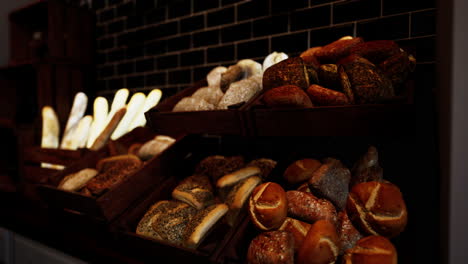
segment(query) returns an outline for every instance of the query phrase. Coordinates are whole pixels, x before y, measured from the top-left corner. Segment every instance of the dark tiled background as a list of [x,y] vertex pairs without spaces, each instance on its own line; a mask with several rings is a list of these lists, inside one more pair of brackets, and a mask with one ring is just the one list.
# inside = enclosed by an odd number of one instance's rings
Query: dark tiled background
[[140,90],[151,89],[155,86],[163,90],[165,95],[171,95],[194,82],[204,78],[210,69],[218,65],[232,65],[239,59],[250,58],[260,61],[272,51],[282,51],[291,56],[297,55],[309,47],[326,44],[345,35],[361,36],[367,40],[380,39],[393,39],[414,52],[421,66],[416,76],[434,76],[435,38],[435,23],[436,15],[435,0],[295,0],[291,1],[277,0],[99,0],[94,2],[96,14],[97,68],[97,92],[105,94],[123,87]]

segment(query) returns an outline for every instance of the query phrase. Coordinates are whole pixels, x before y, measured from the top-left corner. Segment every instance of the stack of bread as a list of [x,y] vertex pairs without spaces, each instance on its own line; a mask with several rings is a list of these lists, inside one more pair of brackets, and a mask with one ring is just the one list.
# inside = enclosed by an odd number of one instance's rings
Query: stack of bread
[[99,196],[131,175],[144,165],[144,162],[161,153],[175,142],[173,138],[166,136],[162,136],[158,135],[153,139],[143,144],[135,143],[129,147],[126,153],[111,153],[111,156],[100,160],[96,163],[95,168],[86,168],[65,176],[58,185],[58,188],[63,190],[77,192],[87,196]]
[[285,191],[281,185],[273,182],[267,182],[255,188],[249,200],[249,210],[251,222],[263,232],[253,239],[250,244],[247,257],[248,263],[254,264],[277,263],[318,263],[334,263],[359,264],[375,263],[384,264],[397,263],[397,253],[395,247],[389,240],[403,231],[407,222],[407,209],[401,193],[397,186],[383,179],[383,169],[379,166],[377,150],[371,146],[368,151],[355,165],[351,171],[338,160],[329,157],[321,161],[310,159],[297,160],[284,171],[284,179],[292,186],[300,186],[295,190]]
[[260,159],[254,160],[246,164],[243,157],[239,156],[226,157],[217,155],[205,158],[198,164],[193,175],[182,180],[172,191],[172,200],[159,201],[149,208],[137,226],[135,233],[168,243],[189,248],[197,248],[213,227],[218,223],[223,222],[230,226],[234,226],[241,211],[245,206],[252,191],[271,171],[276,165],[275,161],[268,159]]
[[[109,112],[108,101],[103,97],[97,97],[94,102],[94,115],[84,115],[88,106],[88,98],[84,93],[80,92],[76,94],[61,141],[59,146],[60,123],[57,116],[53,108],[49,106],[42,107],[42,116],[43,122],[41,147],[46,148],[58,148],[70,150],[75,150],[79,148],[88,148],[93,150],[97,150],[103,147],[109,139],[115,140],[137,127],[146,125],[145,112],[157,105],[163,93],[158,89],[152,90],[147,96],[140,92],[134,94],[127,104],[127,100],[129,93],[128,89],[123,88],[117,91],[115,95]],[[48,164],[44,164],[41,166],[51,168],[62,169],[64,167]]]
[[240,60],[237,64],[229,66],[228,68],[221,66],[215,68],[209,72],[206,78],[208,86],[197,89],[190,97],[182,98],[173,108],[173,112],[186,111],[196,111],[222,109],[227,109],[234,106],[238,106],[248,101],[261,91],[262,87],[262,74],[265,69],[287,58],[287,54],[274,52],[263,61],[263,67],[261,64],[249,59]]
[[294,107],[303,108],[317,106],[326,106],[375,103],[390,100],[399,94],[403,94],[402,87],[410,72],[414,70],[416,62],[415,58],[399,47],[394,41],[388,40],[365,41],[359,37],[345,37],[322,47],[313,47],[304,52],[300,56],[287,59],[265,70],[263,77],[263,103],[270,107]]

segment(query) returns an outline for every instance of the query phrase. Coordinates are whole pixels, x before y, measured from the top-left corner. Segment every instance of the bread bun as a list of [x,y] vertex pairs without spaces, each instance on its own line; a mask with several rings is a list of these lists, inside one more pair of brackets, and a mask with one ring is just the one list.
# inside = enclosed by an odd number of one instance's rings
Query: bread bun
[[246,165],[249,166],[253,166],[258,167],[261,171],[261,173],[262,179],[266,179],[270,174],[276,166],[277,162],[273,160],[265,158],[261,158],[259,159],[253,160]]
[[303,90],[297,86],[293,85],[285,85],[283,86],[279,86],[265,92],[263,96],[263,101],[267,106],[272,107],[296,107],[305,108],[313,106],[311,101],[307,94]]
[[75,173],[70,174],[64,177],[59,184],[57,188],[60,189],[70,191],[76,191],[80,189],[85,186],[88,181],[95,177],[98,173],[98,171],[94,169],[89,168],[85,168],[85,169],[79,171]]
[[363,237],[361,233],[354,227],[345,211],[342,211],[338,213],[338,220],[337,227],[339,238],[340,251],[340,255],[344,254],[345,251],[355,246],[356,242]]
[[397,43],[391,40],[376,40],[370,41],[360,43],[356,45],[350,49],[350,54],[355,54],[363,57],[371,61],[372,63],[377,64],[394,55],[400,52],[400,49]]
[[315,159],[302,159],[296,161],[288,166],[283,175],[284,179],[291,184],[295,184],[303,182],[309,180],[312,175],[322,164],[321,162]]
[[301,264],[323,264],[334,263],[338,257],[339,251],[338,240],[339,242],[338,236],[336,232],[335,226],[332,222],[325,220],[319,220],[313,224],[308,232],[300,249],[299,250],[297,259],[296,263]]
[[355,185],[360,183],[372,181],[383,181],[383,169],[380,167],[378,159],[378,150],[373,146],[369,146],[367,153],[362,156],[354,166],[352,170],[352,176],[350,184],[351,189]]
[[306,236],[311,226],[311,224],[295,219],[287,217],[281,226],[281,227],[277,230],[290,232],[293,235],[294,239],[294,244],[295,252],[297,253],[300,248],[301,247]]
[[313,84],[307,89],[307,93],[309,96],[314,105],[326,106],[345,105],[350,104],[350,103],[347,97],[344,93],[325,88],[319,85]]
[[279,184],[271,182],[266,182],[256,187],[253,191],[249,201],[249,212],[253,223],[262,230],[272,230],[280,227],[286,218],[287,214],[287,203],[286,194],[283,188]]
[[332,203],[327,200],[316,198],[313,194],[304,192],[296,191],[287,191],[286,195],[288,207],[288,216],[310,223],[323,219],[336,223],[337,218],[337,214],[335,208]]
[[250,244],[248,249],[247,258],[247,262],[250,264],[263,264],[267,263],[284,264],[294,264],[294,239],[291,233],[284,231],[271,231],[262,233],[253,239]]
[[172,192],[172,197],[177,200],[184,202],[199,210],[205,207],[214,203],[214,196],[212,187],[208,176],[204,175],[193,175],[183,180]]
[[352,189],[349,195],[346,209],[351,220],[362,232],[371,235],[380,235],[391,238],[396,236],[404,230],[407,222],[407,209],[401,193],[397,186],[388,182],[377,182],[373,181],[355,185]]
[[299,57],[292,57],[294,58],[289,58],[278,63],[273,65],[264,71],[262,84],[265,91],[269,90],[273,88],[282,86],[287,85],[292,85],[297,86],[305,90],[309,86],[309,82],[305,67],[303,60]]
[[315,55],[315,53],[321,49],[323,47],[312,47],[300,54],[300,56],[303,60],[304,64],[314,67],[316,69],[318,69],[320,67],[320,63]]
[[135,143],[131,145],[128,149],[128,154],[136,156],[138,155],[138,152],[141,147],[144,144],[139,143]]
[[337,62],[339,58],[345,57],[350,54],[350,49],[358,44],[363,42],[363,39],[359,37],[353,38],[340,39],[329,44],[316,51],[314,55],[315,55],[322,64],[327,63],[333,63]]
[[359,240],[353,248],[347,250],[343,257],[343,264],[372,264],[376,263],[383,264],[397,264],[397,252],[395,248],[391,242],[384,237],[380,236],[369,236]]

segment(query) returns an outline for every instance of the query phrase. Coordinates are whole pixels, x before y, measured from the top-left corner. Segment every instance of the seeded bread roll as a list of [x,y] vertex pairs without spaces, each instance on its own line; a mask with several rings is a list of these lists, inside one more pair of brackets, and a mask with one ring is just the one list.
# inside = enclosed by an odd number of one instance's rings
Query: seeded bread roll
[[303,108],[314,107],[310,99],[306,93],[302,89],[297,86],[291,85],[284,85],[271,89],[267,91],[263,94],[263,101],[267,106],[272,107],[292,107]]
[[351,173],[340,161],[335,159],[330,158],[314,172],[308,182],[310,190],[315,195],[320,198],[325,198],[332,202],[337,208],[340,211],[344,209],[346,205],[348,193],[349,184],[351,177]]
[[355,246],[357,241],[363,237],[363,236],[353,225],[348,217],[346,211],[342,211],[338,213],[338,221],[337,228],[339,237],[339,241],[340,255],[344,254],[345,251]]
[[228,206],[225,204],[214,204],[198,212],[194,217],[190,219],[188,224],[185,230],[186,237],[185,242],[185,246],[192,248],[196,248],[202,241],[215,224],[225,215],[228,210]]
[[183,180],[172,192],[172,197],[177,200],[184,202],[199,210],[214,203],[213,189],[210,182],[208,176],[204,175],[193,175]]
[[337,216],[336,210],[332,203],[327,200],[316,198],[313,194],[304,192],[296,191],[287,191],[286,194],[288,206],[288,216],[297,219],[310,223],[314,223],[314,222],[322,219],[329,220],[336,224]]
[[352,176],[350,184],[350,188],[357,184],[370,181],[383,181],[383,169],[380,167],[378,159],[378,151],[374,146],[370,146],[366,154],[362,156],[354,166],[352,170]]
[[252,193],[249,200],[249,211],[252,222],[261,230],[270,230],[279,228],[287,217],[287,203],[286,194],[283,188],[278,183],[268,182],[260,185],[255,188]]
[[271,231],[262,233],[253,239],[250,244],[247,255],[247,262],[250,264],[294,264],[294,239],[291,233],[284,231]]
[[229,211],[227,217],[227,221],[230,226],[233,226],[236,220],[238,215],[244,206],[246,205],[249,198],[255,187],[261,183],[261,178],[258,176],[252,176],[237,183],[229,192],[226,199],[226,203],[229,207]]
[[321,162],[315,159],[302,159],[294,162],[288,166],[283,175],[284,179],[291,184],[295,184],[303,182],[309,180],[312,175],[322,164]]
[[103,172],[107,170],[112,167],[122,163],[129,163],[127,164],[133,163],[139,166],[142,165],[141,161],[137,156],[129,154],[125,154],[127,155],[121,155],[113,156],[105,158],[99,160],[96,165],[96,169],[101,172]]
[[363,233],[371,235],[380,235],[391,238],[396,236],[404,230],[407,222],[407,209],[401,193],[397,186],[388,182],[378,182],[372,181],[355,185],[352,189],[349,195],[346,209],[352,222]]
[[197,98],[202,99],[211,104],[215,106],[217,106],[224,94],[219,87],[220,86],[210,86],[208,87],[204,87],[200,88],[191,95],[192,98]]
[[158,208],[161,208],[153,216],[151,225],[154,231],[159,235],[160,239],[169,243],[178,245],[182,245],[184,241],[185,234],[188,223],[194,217],[197,210],[185,203],[172,201],[168,204],[164,204]]
[[380,236],[369,236],[359,240],[356,245],[356,246],[346,251],[346,252],[343,258],[343,264],[372,264],[376,263],[383,264],[396,264],[398,258],[396,249],[390,241],[384,237]]
[[260,168],[262,179],[266,179],[270,174],[276,166],[277,162],[273,160],[264,158],[260,158],[260,159],[253,160],[247,164],[247,167],[252,166]]
[[338,257],[339,251],[339,240],[334,223],[327,220],[319,220],[312,225],[308,232],[300,249],[299,250],[296,263],[301,264],[323,264],[334,263]]
[[70,174],[64,177],[59,184],[57,188],[60,189],[70,191],[76,191],[84,187],[88,181],[95,177],[98,173],[98,171],[94,169],[89,168],[85,168],[85,169],[79,171],[75,173]]
[[311,224],[295,219],[287,217],[283,223],[278,230],[290,232],[293,235],[294,239],[294,247],[296,254],[300,248],[301,247],[306,236],[311,226]]
[[174,106],[173,111],[174,112],[195,111],[199,111],[214,110],[216,107],[212,104],[209,103],[203,99],[194,97],[184,97]]

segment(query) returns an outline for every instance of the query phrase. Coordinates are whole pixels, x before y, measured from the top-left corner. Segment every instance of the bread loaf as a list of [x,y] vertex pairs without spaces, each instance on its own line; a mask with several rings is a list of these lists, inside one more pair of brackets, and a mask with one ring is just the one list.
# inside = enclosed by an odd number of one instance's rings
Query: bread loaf
[[335,90],[340,90],[340,79],[338,71],[338,65],[334,64],[324,64],[319,67],[317,71],[320,86],[327,87],[327,88]]
[[207,157],[200,162],[197,166],[195,172],[197,174],[203,174],[207,175],[211,178],[213,182],[217,182],[217,180],[221,177],[244,167],[244,160],[242,156],[238,156],[226,157],[218,155],[214,155],[216,156],[211,156]]
[[284,231],[271,231],[262,233],[253,239],[250,244],[248,249],[247,258],[247,262],[250,264],[294,264],[294,239],[291,233]]
[[283,223],[278,230],[282,231],[286,231],[292,234],[294,238],[294,249],[296,253],[297,253],[300,248],[301,247],[306,236],[311,226],[311,224],[287,217]]
[[214,110],[216,107],[212,104],[209,103],[203,99],[198,98],[194,97],[184,97],[174,106],[173,111],[174,112],[195,111],[201,111]]
[[192,98],[196,98],[205,100],[207,102],[212,105],[217,106],[224,94],[223,93],[219,87],[220,86],[210,86],[208,87],[204,87],[200,88],[191,95]]
[[244,75],[242,67],[238,65],[232,65],[223,73],[221,73],[220,84],[220,88],[224,94],[227,91],[231,83],[235,82],[243,78]]
[[90,149],[93,150],[98,150],[102,148],[107,142],[111,136],[111,135],[116,128],[126,112],[126,108],[124,107],[117,111],[109,122],[108,122],[106,127],[96,139]]
[[256,75],[260,75],[260,77],[263,73],[262,65],[259,63],[253,60],[249,59],[245,59],[238,61],[236,65],[240,66],[242,68],[243,74],[243,78],[246,79]]
[[210,182],[208,176],[204,175],[193,175],[183,180],[172,192],[172,197],[177,200],[184,202],[190,205],[199,210],[214,203],[214,198],[213,189]]
[[306,70],[303,60],[299,57],[293,57],[282,61],[270,67],[264,72],[263,77],[263,90],[269,90],[278,87],[288,85],[294,85],[299,87],[304,90],[309,86],[308,76]]
[[303,59],[304,63],[305,64],[315,68],[316,69],[318,69],[320,67],[320,63],[315,55],[317,52],[318,51],[322,49],[322,47],[312,47],[300,54],[300,57]]
[[296,263],[301,264],[323,264],[334,263],[338,257],[339,251],[339,239],[335,227],[334,223],[326,220],[319,220],[312,225],[307,234],[298,253],[297,259]]
[[229,207],[229,211],[227,217],[227,221],[230,226],[233,226],[236,220],[238,215],[244,206],[247,202],[251,194],[255,187],[261,183],[261,178],[258,176],[252,176],[237,183],[229,192],[226,199],[226,203]]
[[137,156],[138,154],[139,149],[140,149],[143,144],[139,143],[135,143],[131,145],[128,149],[128,154],[131,155]]
[[138,152],[138,157],[139,157],[143,160],[148,160],[155,156],[159,155],[161,153],[166,149],[172,145],[175,141],[175,139],[171,138],[173,137],[157,135],[154,139],[149,141],[142,145]]
[[[59,144],[60,125],[56,114],[53,108],[49,106],[44,106],[42,109],[42,129],[41,148],[58,148]],[[46,168],[52,168],[63,169],[64,167],[60,165],[51,164],[47,163],[41,163],[41,167]]]
[[268,68],[288,58],[288,57],[289,56],[282,52],[278,52],[274,51],[265,58],[263,62],[263,71],[264,71]]
[[407,222],[407,209],[401,193],[397,186],[388,182],[378,182],[372,181],[355,185],[351,190],[349,195],[346,209],[351,220],[361,232],[371,235],[380,235],[391,238],[396,236],[404,230]]
[[355,102],[355,98],[351,83],[347,74],[343,66],[341,64],[338,68],[339,77],[340,77],[341,90],[347,97],[350,104],[354,104]]
[[383,177],[383,169],[380,167],[378,159],[378,151],[374,146],[370,146],[366,154],[364,155],[357,161],[352,170],[352,177],[350,183],[350,188],[357,184],[370,181],[382,181]]
[[92,145],[96,139],[105,127],[107,123],[108,114],[109,108],[107,99],[103,97],[96,97],[96,98],[93,105],[93,122],[91,126],[89,136],[87,142],[87,148],[91,148]]
[[357,241],[363,237],[363,235],[354,227],[349,218],[346,212],[347,211],[342,211],[338,213],[338,221],[337,228],[339,237],[339,241],[340,255],[344,254],[345,251],[355,246]]
[[59,184],[57,188],[60,189],[70,191],[76,191],[80,189],[86,185],[86,183],[98,174],[98,171],[94,169],[90,168],[86,168],[84,169],[79,171],[75,173],[70,174],[64,177]]
[[314,105],[325,106],[345,105],[349,104],[349,101],[347,96],[343,93],[329,89],[323,87],[318,85],[313,84],[307,89],[307,93],[309,96]]
[[267,91],[263,94],[263,101],[267,106],[272,107],[292,107],[305,108],[313,106],[307,94],[303,90],[296,86],[292,85],[286,85],[271,89]]
[[398,53],[399,53],[400,49],[398,45],[394,41],[390,40],[376,40],[374,41],[369,41],[360,43],[356,45],[350,49],[350,54],[355,54],[365,58],[372,62],[372,63],[377,64]]
[[258,93],[259,93],[262,88],[261,80],[262,80],[261,75],[255,75],[245,79],[231,83],[229,87],[223,96],[220,100],[218,106],[217,104],[217,109],[226,109],[230,106],[248,102],[252,98]]
[[252,166],[259,168],[261,172],[262,179],[266,179],[270,174],[276,166],[277,162],[273,160],[265,158],[261,158],[259,159],[253,160],[247,164],[247,167]]
[[216,184],[217,188],[222,188],[232,186],[244,179],[252,176],[259,175],[261,171],[258,167],[254,167],[250,166],[251,167],[245,167],[231,173],[227,174],[219,179],[218,180]]
[[345,208],[348,194],[349,183],[351,178],[351,174],[349,170],[339,161],[335,159],[330,158],[314,172],[308,182],[310,190],[318,197],[327,199],[333,203],[337,208],[340,211]]
[[221,77],[221,75],[227,71],[227,68],[222,66],[217,66],[219,67],[216,67],[209,72],[206,78],[207,80],[208,86],[213,87],[220,87]]
[[62,138],[60,146],[61,149],[71,149],[71,146],[75,130],[77,127],[79,122],[83,117],[87,107],[87,103],[88,99],[86,95],[82,92],[78,92],[75,96],[71,110],[66,125]]
[[162,91],[158,89],[154,89],[147,95],[142,108],[140,108],[139,112],[137,112],[135,116],[131,122],[128,128],[128,131],[132,131],[134,128],[139,127],[143,127],[145,126],[147,121],[145,117],[145,113],[154,107],[158,104],[162,96]]
[[315,159],[302,159],[294,162],[288,166],[283,175],[284,179],[291,184],[295,184],[307,181],[318,168],[322,165],[321,162]]
[[137,156],[133,155],[116,155],[118,156],[113,156],[101,159],[96,163],[96,169],[100,172],[104,172],[114,166],[118,166],[123,163],[130,163],[134,164],[138,166],[141,166],[142,164],[140,160]]
[[256,187],[253,191],[249,201],[249,211],[252,222],[261,230],[270,230],[279,228],[287,217],[287,203],[286,194],[283,188],[279,184],[271,182],[267,182]]
[[315,55],[322,64],[327,63],[335,63],[341,58],[345,57],[349,55],[352,48],[358,44],[363,42],[363,39],[359,37],[355,38],[340,39],[329,44],[316,51]]
[[401,50],[378,65],[383,72],[391,81],[395,89],[401,86],[405,82],[408,77],[409,73],[413,71],[416,63],[416,59],[404,51]]
[[310,223],[323,219],[336,223],[337,217],[336,210],[332,203],[327,200],[316,198],[313,194],[304,192],[296,191],[287,191],[286,195],[288,207],[288,216],[294,218]]
[[396,250],[392,243],[387,239],[381,236],[369,236],[359,240],[354,248],[348,249],[343,257],[343,264],[372,264],[376,263],[383,264],[396,264],[398,259]]

